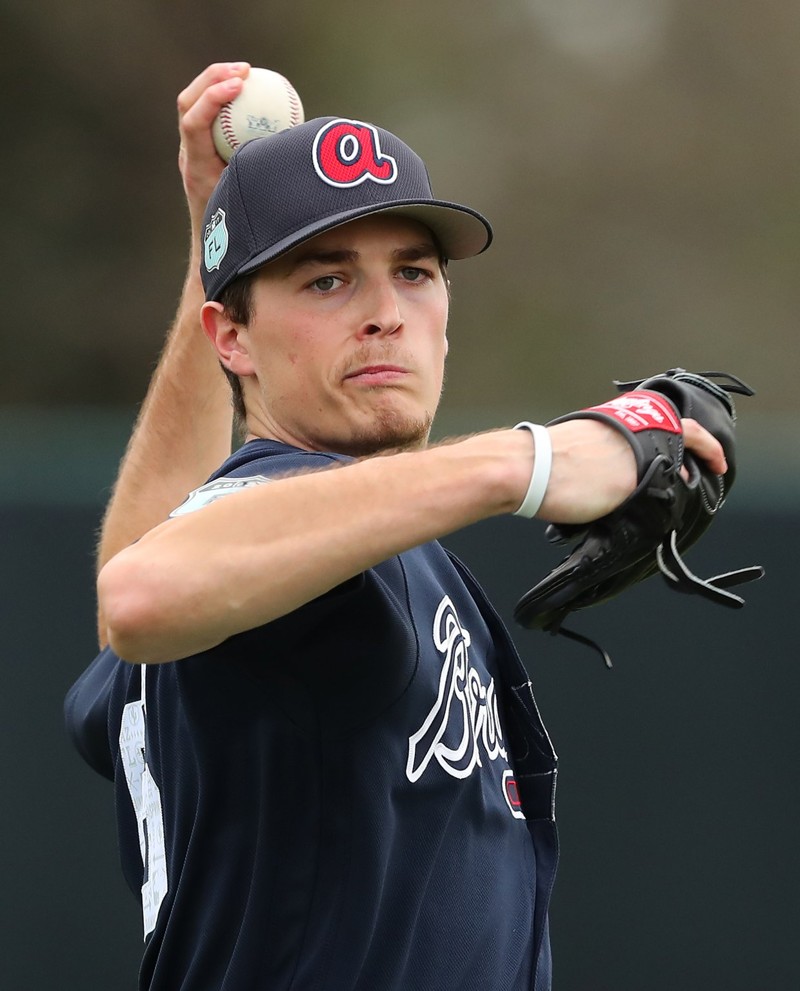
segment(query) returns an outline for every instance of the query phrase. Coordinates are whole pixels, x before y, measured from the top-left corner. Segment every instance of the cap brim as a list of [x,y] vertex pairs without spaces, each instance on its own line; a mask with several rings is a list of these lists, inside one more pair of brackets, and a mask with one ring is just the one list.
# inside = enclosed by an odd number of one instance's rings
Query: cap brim
[[456,260],[474,256],[486,250],[492,241],[493,233],[490,224],[480,213],[458,204],[436,200],[419,201],[397,201],[367,206],[327,217],[292,234],[252,257],[238,269],[237,275],[247,274],[282,255],[304,242],[322,233],[362,217],[380,213],[403,216],[421,223],[433,232],[446,258]]

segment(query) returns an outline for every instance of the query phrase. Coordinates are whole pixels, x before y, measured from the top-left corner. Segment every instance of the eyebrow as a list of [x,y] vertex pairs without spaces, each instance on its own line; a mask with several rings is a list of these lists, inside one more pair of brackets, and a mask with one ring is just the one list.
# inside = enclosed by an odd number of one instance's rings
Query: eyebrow
[[[318,265],[322,266],[353,263],[359,260],[359,252],[352,249],[336,249],[324,250],[311,248],[307,251],[298,253],[291,261],[289,268],[290,273],[308,266]],[[439,259],[440,253],[434,243],[426,241],[392,250],[390,257],[395,262],[405,261],[410,262],[425,259]]]

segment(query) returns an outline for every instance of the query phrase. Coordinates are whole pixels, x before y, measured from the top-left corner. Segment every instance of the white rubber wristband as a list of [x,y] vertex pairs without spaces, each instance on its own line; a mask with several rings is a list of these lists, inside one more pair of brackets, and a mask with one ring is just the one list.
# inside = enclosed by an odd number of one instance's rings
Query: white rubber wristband
[[528,489],[523,502],[512,515],[532,518],[540,508],[545,496],[550,477],[552,465],[552,442],[547,428],[542,425],[524,421],[517,424],[514,429],[526,429],[531,432],[535,446],[534,459],[534,465]]

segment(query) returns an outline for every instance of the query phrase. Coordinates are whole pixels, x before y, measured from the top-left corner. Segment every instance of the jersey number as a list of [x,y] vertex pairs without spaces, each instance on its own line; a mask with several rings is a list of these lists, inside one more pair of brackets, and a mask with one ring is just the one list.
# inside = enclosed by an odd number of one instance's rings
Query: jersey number
[[142,699],[125,705],[120,732],[120,754],[131,799],[137,821],[139,841],[143,864],[142,905],[145,938],[153,931],[160,906],[168,890],[163,817],[160,791],[146,763],[145,740],[145,718],[146,710],[144,698],[145,669],[142,665]]

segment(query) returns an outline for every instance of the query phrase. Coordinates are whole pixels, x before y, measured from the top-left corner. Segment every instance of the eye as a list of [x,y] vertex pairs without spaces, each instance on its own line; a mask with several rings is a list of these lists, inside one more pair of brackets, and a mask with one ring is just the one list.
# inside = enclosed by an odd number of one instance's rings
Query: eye
[[410,282],[420,282],[430,277],[430,273],[422,268],[408,266],[400,270],[400,273],[403,279]]
[[327,293],[337,288],[342,284],[342,280],[338,277],[331,275],[327,275],[315,279],[309,287],[321,293]]

